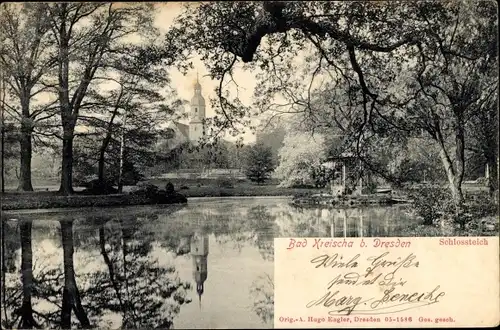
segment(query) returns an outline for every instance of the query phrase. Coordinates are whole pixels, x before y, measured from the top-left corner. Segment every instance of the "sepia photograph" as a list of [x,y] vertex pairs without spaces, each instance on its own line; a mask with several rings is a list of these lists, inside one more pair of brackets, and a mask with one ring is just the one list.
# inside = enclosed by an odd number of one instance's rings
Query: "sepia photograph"
[[409,247],[408,238],[441,238],[444,245],[466,245],[499,236],[498,183],[498,4],[489,0],[424,1],[260,1],[168,2],[5,2],[0,4],[1,216],[1,329],[195,329],[275,328],[275,239],[305,237],[329,247],[346,247],[350,239],[393,239]]

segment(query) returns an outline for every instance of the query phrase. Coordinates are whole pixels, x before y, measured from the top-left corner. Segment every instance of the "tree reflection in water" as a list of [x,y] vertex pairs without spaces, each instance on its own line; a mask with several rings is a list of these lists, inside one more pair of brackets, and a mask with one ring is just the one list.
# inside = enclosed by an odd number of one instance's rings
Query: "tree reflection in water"
[[[12,228],[9,227],[2,217],[2,297],[3,312],[2,321],[2,327],[16,327],[26,329],[37,328],[40,326],[33,316],[32,300],[34,291],[33,280],[33,259],[31,239],[32,221],[19,221],[19,231],[20,235],[17,241],[20,242],[22,254],[21,255],[21,266],[20,270],[21,278],[21,286],[16,282],[17,291],[11,290],[7,286],[7,282],[6,273],[12,269],[13,254],[11,248],[15,247],[14,240],[5,241],[7,237],[13,237]],[[8,308],[13,301],[12,307],[8,313]],[[9,236],[5,236],[6,232],[9,232]],[[9,268],[7,261],[11,264]],[[11,256],[6,258],[7,254]]]
[[61,234],[63,250],[64,274],[64,283],[61,312],[61,324],[62,328],[66,329],[71,327],[71,314],[72,310],[75,314],[82,327],[87,328],[91,326],[86,312],[82,305],[80,294],[76,282],[74,264],[74,251],[73,228],[73,219],[62,219],[60,222]]
[[[180,310],[180,305],[191,302],[186,297],[186,290],[190,288],[190,284],[182,281],[178,278],[174,267],[162,267],[150,255],[152,248],[152,236],[134,228],[134,219],[121,219],[108,221],[99,227],[99,237],[100,251],[108,270],[91,273],[92,285],[88,292],[89,296],[89,303],[88,307],[96,317],[102,309],[121,314],[121,328],[170,328],[173,323],[173,318]],[[155,214],[149,220],[154,221]]]
[[[186,297],[186,290],[190,289],[190,284],[180,281],[174,268],[159,266],[156,260],[150,257],[152,237],[151,233],[138,230],[137,217],[133,216],[119,219],[99,218],[93,231],[85,235],[98,234],[95,239],[86,238],[85,243],[98,242],[98,247],[94,244],[81,244],[80,257],[75,267],[73,259],[75,248],[75,241],[73,235],[73,219],[66,216],[59,219],[63,252],[62,265],[55,262],[53,256],[44,254],[45,260],[35,255],[44,253],[35,245],[35,253],[31,253],[31,220],[11,221],[2,231],[2,252],[10,256],[14,255],[19,247],[15,245],[16,239],[14,235],[10,235],[9,239],[5,239],[5,231],[15,233],[21,243],[21,269],[7,268],[10,258],[2,258],[3,271],[2,286],[2,328],[26,328],[41,327],[45,328],[96,327],[102,328],[108,326],[127,328],[170,328],[181,305],[190,302]],[[93,265],[102,262],[99,257],[103,259],[106,268],[99,269]],[[71,319],[72,311],[75,313],[78,323]],[[153,214],[149,220],[154,221],[157,215]],[[19,225],[19,232],[14,228],[17,221]],[[17,274],[21,273],[21,284]],[[94,253],[97,247],[100,255]]]
[[253,309],[256,314],[261,318],[264,323],[268,323],[273,321],[274,317],[274,284],[273,279],[270,275],[266,273],[253,282],[250,292],[254,299],[254,304]]
[[[228,257],[233,252],[240,252],[249,258],[256,258],[252,251],[258,250],[259,279],[252,271],[243,274],[230,270],[239,260],[232,257],[223,273],[227,280],[238,281],[237,276],[248,276],[248,295],[238,298],[251,300],[245,306],[253,306],[249,313],[254,313],[266,324],[273,323],[273,292],[272,263],[274,259],[273,243],[275,237],[346,237],[393,236],[412,221],[396,207],[337,210],[292,208],[286,201],[273,201],[260,199],[219,202],[201,202],[171,215],[173,209],[145,208],[119,208],[108,211],[97,209],[91,213],[73,212],[73,216],[63,213],[22,215],[23,221],[13,219],[3,230],[6,237],[1,243],[6,256],[3,261],[2,327],[10,328],[18,326],[24,310],[24,324],[49,328],[59,328],[63,320],[67,326],[68,307],[86,314],[90,325],[101,328],[145,328],[170,327],[181,306],[189,302],[186,291],[191,289],[190,284],[180,281],[174,268],[169,265],[179,262],[179,267],[186,267],[185,258],[179,255],[190,253],[191,238],[197,230],[211,237],[211,244],[218,244],[209,262],[225,262],[226,248]],[[28,226],[22,225],[25,217],[33,219],[33,229],[32,280],[29,275],[31,237]],[[69,320],[71,327],[81,327],[87,325],[82,314]],[[31,293],[32,319],[30,319],[29,298]],[[210,273],[207,283],[212,290],[215,282],[210,282]],[[20,277],[21,266],[27,276]],[[193,282],[192,275],[184,279]],[[67,298],[63,305],[64,290]],[[41,251],[46,248],[53,251]],[[66,309],[62,314],[64,304]]]

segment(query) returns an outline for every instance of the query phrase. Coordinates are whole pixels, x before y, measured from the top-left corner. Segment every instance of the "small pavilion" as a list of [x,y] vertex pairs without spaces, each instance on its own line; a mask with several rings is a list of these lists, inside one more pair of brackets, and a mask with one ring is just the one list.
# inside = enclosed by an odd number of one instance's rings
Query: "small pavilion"
[[357,163],[357,156],[353,153],[346,152],[335,156],[330,156],[326,162],[322,164],[325,167],[333,170],[334,172],[332,180],[330,182],[331,191],[332,195],[337,196],[345,195],[347,186],[346,182],[349,174],[356,165]]

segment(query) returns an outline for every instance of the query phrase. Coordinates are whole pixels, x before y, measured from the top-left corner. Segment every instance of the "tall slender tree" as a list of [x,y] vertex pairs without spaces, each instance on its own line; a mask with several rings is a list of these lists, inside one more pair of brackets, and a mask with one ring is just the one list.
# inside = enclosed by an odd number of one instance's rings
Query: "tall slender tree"
[[73,145],[75,137],[75,130],[82,109],[92,105],[85,102],[87,94],[94,80],[102,74],[106,74],[107,69],[117,66],[120,60],[118,54],[129,53],[135,53],[140,54],[140,47],[133,41],[135,37],[142,38],[154,38],[153,16],[154,10],[153,4],[138,3],[134,4],[99,3],[63,3],[45,5],[50,17],[51,34],[57,45],[58,90],[60,113],[62,129],[62,155],[60,192],[64,194],[70,194],[74,191],[72,185],[73,163]]
[[[19,139],[20,147],[20,172],[18,189],[24,191],[33,191],[31,176],[31,161],[33,149],[33,132],[38,123],[50,118],[55,115],[54,102],[48,98],[46,93],[51,87],[45,81],[47,74],[53,69],[56,62],[53,51],[52,42],[49,33],[49,18],[46,11],[39,4],[29,3],[23,4],[5,3],[1,4],[0,32],[0,64],[11,99],[2,99],[2,105],[4,109],[17,119],[20,129]],[[41,98],[46,101],[39,100]]]

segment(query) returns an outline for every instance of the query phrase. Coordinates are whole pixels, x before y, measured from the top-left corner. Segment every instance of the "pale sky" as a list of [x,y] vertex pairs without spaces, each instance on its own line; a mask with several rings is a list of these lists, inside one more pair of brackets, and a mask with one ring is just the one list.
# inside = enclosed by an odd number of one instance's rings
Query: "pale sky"
[[[202,87],[202,93],[206,101],[206,116],[211,117],[216,115],[210,106],[209,98],[215,98],[216,96],[214,91],[220,81],[212,80],[208,75],[208,71],[202,61],[197,57],[192,60],[194,68],[185,76],[176,69],[169,70],[172,84],[177,91],[179,97],[186,100],[190,100],[194,92],[193,87],[198,71],[200,83]],[[180,2],[168,2],[164,3],[158,3],[158,12],[155,24],[163,33],[167,32],[173,21],[183,10],[184,3]],[[254,74],[237,68],[234,71],[234,78],[240,87],[239,92],[239,98],[243,104],[250,105],[256,81]],[[255,141],[255,135],[248,132],[243,135],[245,144]],[[189,111],[188,106],[185,111]],[[227,139],[232,140],[229,136]]]
[[[175,68],[171,68],[169,71],[171,82],[171,87],[176,91],[179,98],[189,101],[192,97],[194,92],[193,85],[198,74],[202,89],[202,93],[206,101],[206,117],[212,117],[216,114],[210,105],[210,98],[217,98],[215,92],[215,88],[219,85],[219,81],[213,80],[208,76],[208,70],[200,59],[200,57],[191,58],[194,68],[184,75]],[[238,86],[238,99],[246,106],[251,106],[253,93],[257,82],[255,77],[256,71],[251,72],[247,70],[242,70],[243,62],[237,62],[233,71],[233,77]],[[157,11],[156,13],[155,24],[163,36],[172,25],[175,18],[184,11],[185,2],[166,2],[164,3],[155,3]],[[49,93],[41,93],[33,102],[49,103],[55,97]],[[255,134],[247,129],[243,137],[244,143],[251,143],[255,141]],[[292,61],[296,64],[304,64],[304,56],[299,55]],[[236,86],[232,84],[224,87],[231,92],[232,96],[236,95]],[[277,96],[274,102],[284,104],[285,100]],[[86,130],[85,126],[81,124],[76,130],[82,131]],[[226,134],[226,139],[235,141],[238,137],[231,137]],[[107,88],[107,83],[102,83],[100,88]],[[258,118],[252,118],[254,125],[258,122]],[[196,6],[196,2],[190,2],[189,5]],[[189,111],[189,106],[185,106],[184,111]],[[307,79],[303,82],[307,83]]]

